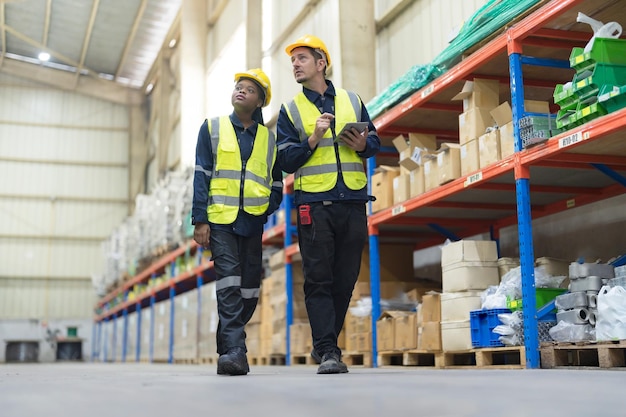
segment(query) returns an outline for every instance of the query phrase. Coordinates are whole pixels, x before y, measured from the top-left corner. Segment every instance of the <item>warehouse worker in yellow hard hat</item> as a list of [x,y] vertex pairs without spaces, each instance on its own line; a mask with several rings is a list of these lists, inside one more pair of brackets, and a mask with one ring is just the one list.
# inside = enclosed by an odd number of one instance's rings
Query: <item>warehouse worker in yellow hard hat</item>
[[[290,57],[296,82],[302,85],[302,91],[281,107],[277,124],[278,161],[284,171],[294,174],[294,197],[298,212],[298,236],[305,281],[304,285],[305,301],[313,338],[312,356],[320,365],[317,372],[321,374],[347,373],[347,367],[341,360],[341,351],[337,344],[337,337],[342,329],[352,292],[359,273],[362,252],[367,238],[366,204],[371,198],[367,192],[367,178],[362,159],[374,156],[380,148],[380,141],[363,102],[356,93],[337,88],[326,77],[326,70],[331,64],[330,54],[324,42],[314,35],[307,35],[286,46],[286,52]],[[341,133],[346,124],[351,122],[365,122],[363,130],[353,128]]]
[[235,84],[231,99],[234,111],[229,115],[205,120],[200,129],[197,142],[192,221],[194,225],[194,240],[200,245],[211,249],[215,272],[219,322],[217,331],[218,375],[244,375],[249,372],[244,327],[252,316],[258,301],[262,272],[262,233],[269,214],[273,213],[279,206],[282,200],[282,172],[276,162],[277,148],[274,134],[264,126],[261,108],[269,104],[271,97],[270,80],[261,69],[252,69],[235,75]]

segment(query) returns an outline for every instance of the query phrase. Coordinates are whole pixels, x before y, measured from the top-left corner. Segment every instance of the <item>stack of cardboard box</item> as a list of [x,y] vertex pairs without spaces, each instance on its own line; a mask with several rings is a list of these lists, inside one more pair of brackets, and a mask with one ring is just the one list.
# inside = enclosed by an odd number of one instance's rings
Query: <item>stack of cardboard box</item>
[[462,240],[443,246],[442,251],[442,277],[441,314],[442,346],[444,351],[452,351],[472,349],[470,326],[470,311],[482,308],[480,293],[492,285],[498,285],[500,280],[497,261],[497,249],[494,241],[482,241]]
[[418,334],[417,339],[417,349],[437,352],[442,350],[441,341],[441,303],[440,294],[432,292],[422,296],[422,300],[417,317]]
[[197,358],[198,352],[198,306],[197,302],[198,296],[198,290],[196,289],[179,295],[174,298],[175,305],[174,350],[174,358],[192,360]]
[[205,283],[200,289],[201,303],[201,311],[199,319],[199,332],[198,355],[201,359],[217,357],[217,348],[216,335],[219,319],[217,309],[216,282]]
[[[266,356],[277,354],[286,355],[286,304],[287,300],[286,289],[286,276],[285,253],[284,249],[273,254],[269,260],[271,275],[263,280],[261,287],[260,320],[260,356]],[[292,260],[292,301],[293,323],[308,323],[308,318],[304,301],[303,285],[304,281],[301,262]]]

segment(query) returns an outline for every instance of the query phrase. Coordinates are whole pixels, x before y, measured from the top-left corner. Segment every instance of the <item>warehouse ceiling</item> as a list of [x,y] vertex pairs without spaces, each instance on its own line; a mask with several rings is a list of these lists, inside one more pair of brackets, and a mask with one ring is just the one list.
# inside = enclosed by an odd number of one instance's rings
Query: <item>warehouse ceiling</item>
[[[19,65],[21,75],[35,79],[41,79],[42,70],[66,72],[75,76],[77,86],[80,75],[132,88],[142,87],[170,29],[179,11],[182,0],[0,0],[0,71],[11,65]],[[51,56],[47,62],[39,58],[43,51]]]

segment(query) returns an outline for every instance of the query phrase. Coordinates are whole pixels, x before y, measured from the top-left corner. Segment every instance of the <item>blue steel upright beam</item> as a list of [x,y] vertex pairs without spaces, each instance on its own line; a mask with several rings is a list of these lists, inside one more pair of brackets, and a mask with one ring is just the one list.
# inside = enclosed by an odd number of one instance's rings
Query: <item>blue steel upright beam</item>
[[141,346],[141,338],[142,322],[142,318],[141,301],[136,302],[136,317],[137,321],[136,336],[135,359],[135,362],[140,362]]
[[155,309],[156,295],[153,293],[150,298],[150,324],[149,347],[149,360],[151,364],[154,359],[154,341],[155,319]]
[[[285,260],[285,273],[286,277],[285,281],[287,299],[286,300],[286,364],[287,366],[291,365],[291,357],[290,352],[291,348],[290,343],[290,327],[293,322],[293,268],[291,258]],[[292,200],[291,202],[292,194],[288,194],[284,196],[285,223],[284,242],[284,248],[291,246],[292,242],[293,228],[291,222]]]
[[97,337],[97,331],[99,323],[100,322],[94,322],[92,326],[91,350],[91,362],[94,362],[96,353]]
[[112,318],[113,322],[112,327],[113,327],[112,332],[112,340],[113,338],[112,347],[112,362],[115,362],[117,353],[117,314],[118,313],[114,314]]
[[[526,368],[539,368],[539,354],[538,331],[536,312],[536,304],[534,266],[534,252],[532,236],[532,220],[530,200],[530,188],[529,169],[516,165],[515,172],[519,247],[522,278],[522,293],[526,362]],[[511,97],[514,127],[515,151],[518,152],[522,150],[522,143],[519,131],[519,120],[524,114],[524,95],[521,54],[519,50],[514,50],[509,56]]]
[[[128,309],[126,306],[123,310],[123,324],[122,347],[122,355],[121,359],[122,363],[126,362],[127,349],[128,337]],[[125,291],[124,298],[125,303],[128,299],[128,291]]]
[[176,297],[176,285],[174,282],[174,278],[171,278],[170,289],[170,333],[169,348],[167,360],[167,363],[174,363],[174,322],[176,315],[174,309],[175,304],[174,300]]
[[[380,301],[380,260],[379,243],[378,228],[374,229],[368,227],[370,264],[370,283],[371,303],[372,307],[371,314],[371,332],[372,338],[371,342],[372,350],[372,365],[375,369],[378,365],[377,360],[377,335],[376,322],[380,316],[381,312]],[[372,195],[371,184],[371,179],[374,174],[376,163],[376,157],[367,158],[368,195]],[[368,202],[368,212],[372,213],[372,202]]]
[[108,343],[108,323],[110,319],[110,317],[106,317],[105,320],[103,340],[104,344],[103,349],[103,362],[107,362],[108,360]]

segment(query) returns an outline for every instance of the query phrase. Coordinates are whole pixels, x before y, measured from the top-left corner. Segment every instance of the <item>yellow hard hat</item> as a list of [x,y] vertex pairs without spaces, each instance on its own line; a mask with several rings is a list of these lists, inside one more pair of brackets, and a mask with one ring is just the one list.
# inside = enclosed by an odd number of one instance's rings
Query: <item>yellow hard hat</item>
[[270,102],[271,98],[271,84],[269,78],[262,69],[258,68],[253,68],[255,69],[250,69],[245,72],[235,74],[235,82],[238,82],[241,78],[245,78],[250,79],[256,82],[263,90],[265,97],[263,107],[267,106]]
[[294,49],[300,47],[307,47],[323,52],[324,57],[326,61],[327,67],[330,67],[331,61],[329,53],[327,48],[323,41],[319,38],[313,35],[305,35],[286,47],[285,51],[289,56]]

